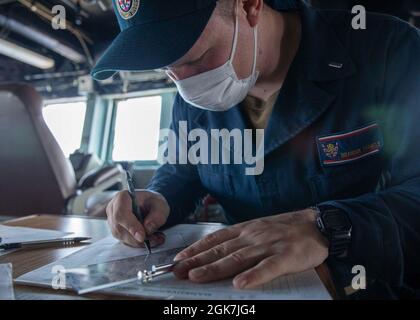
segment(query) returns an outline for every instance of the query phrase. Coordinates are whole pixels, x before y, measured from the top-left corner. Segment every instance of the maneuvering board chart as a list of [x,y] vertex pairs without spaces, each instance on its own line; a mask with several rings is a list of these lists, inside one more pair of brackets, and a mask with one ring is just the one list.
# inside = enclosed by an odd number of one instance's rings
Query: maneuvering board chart
[[65,270],[66,284],[80,294],[87,293],[134,282],[138,282],[138,271],[149,270],[154,266],[171,263],[178,252],[186,247],[182,247],[159,252],[159,253],[138,256],[91,265],[88,266]]
[[[182,224],[165,230],[166,240],[162,246],[153,249],[153,253],[147,257],[147,250],[143,248],[132,248],[122,244],[112,237],[108,237],[98,241],[62,259],[23,275],[15,280],[14,283],[47,287],[51,287],[54,280],[57,275],[52,272],[58,266],[66,271],[76,270],[71,277],[65,276],[65,287],[76,291],[82,291],[90,286],[99,286],[110,281],[123,281],[118,286],[101,290],[98,292],[133,297],[142,297],[170,299],[201,299],[218,300],[241,299],[316,299],[321,300],[332,299],[314,269],[298,274],[280,277],[269,283],[256,289],[248,290],[240,290],[233,288],[232,279],[204,284],[199,284],[186,280],[179,280],[171,273],[162,276],[149,283],[142,283],[138,281],[123,282],[135,278],[136,273],[146,267],[156,264],[172,262],[177,252],[207,235],[224,227],[223,225],[201,224],[194,225]],[[93,283],[86,282],[84,276],[87,270]],[[79,276],[74,277],[77,273],[79,269]]]

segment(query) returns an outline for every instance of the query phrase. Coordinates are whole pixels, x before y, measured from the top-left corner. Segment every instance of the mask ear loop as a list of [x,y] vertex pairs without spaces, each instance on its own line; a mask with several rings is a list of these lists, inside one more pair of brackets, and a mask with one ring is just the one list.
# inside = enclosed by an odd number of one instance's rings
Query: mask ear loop
[[257,61],[258,46],[257,48],[258,42],[258,30],[257,25],[253,28],[254,38],[254,54],[253,63],[252,74],[255,74]]
[[[235,27],[234,36],[231,54],[229,60],[231,64],[233,60],[236,52],[238,33],[238,1],[236,1],[235,10]],[[255,74],[256,67],[257,61],[257,57],[258,47],[257,49],[258,41],[258,29],[256,25],[253,29],[254,41],[254,54],[253,61],[252,74]]]

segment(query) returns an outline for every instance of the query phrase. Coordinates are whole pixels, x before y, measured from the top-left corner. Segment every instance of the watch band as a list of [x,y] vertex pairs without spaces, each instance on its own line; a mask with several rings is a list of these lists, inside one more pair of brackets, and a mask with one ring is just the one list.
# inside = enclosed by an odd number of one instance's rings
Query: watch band
[[314,208],[317,212],[317,220],[316,218],[317,225],[321,233],[328,239],[329,243],[329,256],[342,256],[348,249],[351,242],[351,234],[352,228],[351,223],[346,213],[338,208],[330,206],[319,206]]

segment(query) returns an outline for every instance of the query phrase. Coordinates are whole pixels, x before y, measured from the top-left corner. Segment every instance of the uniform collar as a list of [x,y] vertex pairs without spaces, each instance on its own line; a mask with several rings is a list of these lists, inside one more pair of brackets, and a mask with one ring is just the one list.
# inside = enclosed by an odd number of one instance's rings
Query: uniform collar
[[337,36],[327,18],[321,11],[311,7],[303,1],[297,1],[302,20],[302,34],[301,43],[297,54],[291,66],[284,85],[277,100],[265,132],[265,155],[271,152],[296,136],[307,128],[313,123],[331,106],[338,94],[337,80],[343,79],[355,74],[356,69],[354,64],[343,44]]
[[328,17],[321,11],[309,6],[305,1],[297,1],[300,8],[302,25],[302,35],[300,51],[305,66],[306,76],[308,80],[322,82],[337,80],[353,75],[356,71],[355,65],[352,59],[349,55],[343,43],[346,39],[338,38],[332,25],[332,22],[328,21]]

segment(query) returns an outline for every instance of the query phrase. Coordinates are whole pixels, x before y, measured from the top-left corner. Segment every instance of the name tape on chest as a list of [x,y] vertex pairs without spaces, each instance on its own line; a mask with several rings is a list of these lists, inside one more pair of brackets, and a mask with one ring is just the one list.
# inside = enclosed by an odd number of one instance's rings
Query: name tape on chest
[[327,166],[343,164],[355,161],[380,152],[382,149],[382,141],[378,123],[374,123],[364,127],[343,133],[322,136],[316,138],[320,161],[322,166]]

